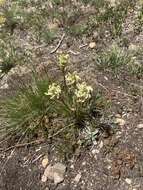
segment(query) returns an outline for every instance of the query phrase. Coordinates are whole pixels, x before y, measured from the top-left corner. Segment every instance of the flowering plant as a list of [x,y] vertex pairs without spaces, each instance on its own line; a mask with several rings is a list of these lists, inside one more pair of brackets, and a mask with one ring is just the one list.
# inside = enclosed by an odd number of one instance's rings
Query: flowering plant
[[66,84],[69,86],[74,84],[80,81],[81,80],[79,76],[78,76],[76,71],[75,71],[72,73],[68,72],[66,76],[65,75]]
[[53,84],[49,85],[49,88],[47,93],[44,94],[51,97],[50,98],[50,99],[54,99],[57,98],[58,99],[61,93],[61,89],[60,85],[59,85],[55,83],[51,83]]
[[79,102],[84,102],[89,99],[91,98],[91,93],[93,90],[93,88],[85,83],[84,81],[83,83],[79,84],[77,84],[77,89],[75,91],[75,95],[78,103]]
[[4,5],[6,1],[4,0],[0,0],[0,6],[3,6]]
[[69,59],[69,55],[67,54],[62,54],[58,57],[59,61],[59,65],[61,68],[66,66],[68,63]]
[[6,19],[3,15],[0,15],[0,25],[5,23]]
[[[49,97],[52,102],[51,106],[52,105],[54,106],[53,110],[57,112],[59,114],[67,118],[71,118],[72,117],[75,122],[79,124],[83,123],[85,117],[88,117],[89,113],[89,109],[92,103],[91,102],[92,98],[93,88],[85,82],[82,81],[80,77],[76,71],[72,72],[68,72],[66,67],[69,61],[69,55],[67,54],[63,54],[59,56],[58,63],[59,67],[62,72],[63,76],[63,82],[60,84],[55,83],[55,82],[50,85],[46,93],[44,94]],[[63,69],[64,67],[64,71],[63,73]]]

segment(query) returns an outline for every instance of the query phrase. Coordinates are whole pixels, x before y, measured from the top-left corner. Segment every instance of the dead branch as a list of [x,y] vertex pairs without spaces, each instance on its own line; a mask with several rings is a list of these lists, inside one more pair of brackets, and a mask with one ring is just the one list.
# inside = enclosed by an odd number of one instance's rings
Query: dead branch
[[51,54],[55,53],[61,45],[64,39],[65,35],[66,34],[63,34],[60,40],[55,49],[54,49],[49,53]]

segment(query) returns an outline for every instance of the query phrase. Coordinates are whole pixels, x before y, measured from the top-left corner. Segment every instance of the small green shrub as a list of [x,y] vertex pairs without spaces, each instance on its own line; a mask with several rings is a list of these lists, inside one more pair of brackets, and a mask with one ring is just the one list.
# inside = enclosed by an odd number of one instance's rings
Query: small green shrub
[[143,2],[142,5],[141,4],[140,8],[138,12],[137,21],[135,28],[136,32],[140,33],[141,31],[142,33],[143,23]]
[[30,50],[26,48],[24,50],[18,40],[13,36],[9,35],[10,34],[1,33],[0,36],[0,69],[2,73],[8,73],[10,69],[16,66],[17,65],[27,64],[30,63],[32,58],[30,54]]
[[5,24],[4,27],[6,30],[6,31],[11,33],[11,35],[13,34],[14,30],[17,26],[22,26],[24,22],[24,19],[26,15],[23,9],[22,9],[17,2],[12,2],[11,4],[7,4],[6,0],[5,2],[5,5],[3,6],[1,11],[4,16],[5,20]]
[[[76,148],[81,146],[81,144],[85,144],[84,141],[89,140],[89,133],[85,138],[81,136],[81,132],[87,128],[87,129],[92,131],[91,140],[93,140],[94,136],[94,131],[98,125],[97,118],[99,118],[99,114],[103,108],[104,104],[102,104],[102,98],[97,91],[95,95],[93,88],[86,83],[82,81],[78,74],[75,72],[69,72],[67,69],[67,65],[69,61],[69,55],[62,54],[59,57],[58,65],[61,72],[62,78],[54,82],[49,79],[45,79],[39,80],[35,72],[34,75],[34,82],[30,85],[21,89],[16,96],[8,98],[0,102],[0,106],[1,112],[0,116],[5,123],[0,129],[0,134],[6,135],[7,134],[21,135],[26,131],[27,134],[37,134],[40,132],[47,136],[46,137],[54,139],[55,137],[59,148],[60,144],[63,148],[62,150],[68,154],[69,151],[73,152]],[[71,142],[67,153],[67,149],[64,150],[64,142]],[[76,143],[76,139],[80,140]],[[81,141],[84,143],[79,143]]]
[[120,68],[124,68],[125,69],[126,67],[131,61],[132,60],[130,55],[122,49],[120,48],[116,45],[112,45],[110,49],[104,52],[99,55],[98,54],[97,60],[97,64],[99,67],[100,68],[105,70],[108,69],[113,71],[115,75],[122,69]]
[[143,26],[143,3],[140,10],[140,11],[138,15],[138,18],[141,26]]
[[139,61],[135,61],[133,62],[130,64],[129,64],[128,68],[129,72],[139,78],[142,78],[143,74],[143,67],[142,63],[139,62]]
[[[50,30],[47,23],[48,23],[49,15],[49,10],[47,6],[46,8],[45,2],[39,3],[34,2],[30,0],[31,1],[17,1],[13,2],[9,5],[5,5],[2,9],[3,19],[2,17],[0,22],[3,22],[3,30],[4,30],[12,35],[14,34],[15,29],[18,29],[27,31],[32,39],[38,42],[43,42],[50,43],[55,38],[56,30]],[[51,14],[52,16],[52,12],[51,10]]]
[[73,36],[78,37],[82,36],[82,35],[87,33],[88,29],[88,28],[85,24],[83,25],[78,25],[72,26],[66,29],[67,33]]
[[112,71],[115,76],[123,72],[124,73],[128,73],[129,75],[133,75],[140,78],[142,76],[143,72],[142,58],[142,48],[133,47],[137,49],[133,50],[126,50],[119,47],[115,44],[109,48],[109,49],[104,52],[98,54],[96,59],[96,63],[99,68],[99,69]]
[[4,39],[0,41],[1,46],[0,49],[0,59],[1,57],[0,66],[1,72],[6,73],[13,67],[15,66],[16,62],[17,59],[18,61],[18,55],[17,57],[16,49],[13,45],[13,42],[6,39]]
[[131,61],[128,65],[128,69],[130,73],[139,78],[142,78],[143,72],[142,56],[143,54],[143,48],[135,46],[134,45],[134,49],[132,50],[130,50],[130,54],[132,54],[132,63]]
[[104,23],[107,27],[108,30],[108,27],[111,34],[113,37],[120,36],[122,32],[122,26],[127,14],[127,9],[128,11],[129,6],[126,2],[125,0],[125,2],[121,2],[118,4],[114,6],[110,6],[110,4],[108,4],[103,8],[106,9],[97,15],[97,20],[98,22],[103,24]]
[[[125,20],[129,10],[132,8],[134,8],[134,4],[133,2],[129,2],[128,0],[116,2],[115,4],[114,1],[112,6],[112,2],[106,1],[97,1],[95,0],[93,4],[95,3],[95,8],[96,6],[95,13],[95,14],[90,15],[87,22],[88,30],[86,31],[90,34],[96,27],[96,31],[98,29],[102,35],[102,39],[104,34],[105,36],[105,31],[108,31],[110,34],[112,38],[117,38],[115,37],[121,36],[122,32],[123,24]],[[88,0],[87,2],[89,2]]]
[[91,107],[93,104],[93,91],[92,87],[81,81],[81,79],[77,74],[76,72],[67,72],[66,69],[66,65],[68,61],[68,55],[61,55],[59,58],[59,67],[62,73],[63,77],[63,84],[53,83],[50,85],[47,93],[44,94],[50,97],[52,108],[53,106],[53,111],[67,120],[67,123],[72,121],[73,123],[74,121],[74,125],[80,126],[84,126],[84,122],[85,120],[90,118],[91,116]]

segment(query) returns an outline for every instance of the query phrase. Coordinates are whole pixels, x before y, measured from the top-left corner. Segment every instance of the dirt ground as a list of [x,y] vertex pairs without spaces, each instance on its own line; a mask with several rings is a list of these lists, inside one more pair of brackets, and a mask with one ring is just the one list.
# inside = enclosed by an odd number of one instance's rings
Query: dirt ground
[[[120,117],[124,120],[125,124],[118,126],[115,133],[108,137],[101,136],[98,142],[82,150],[79,155],[74,157],[66,162],[58,158],[53,152],[51,145],[47,141],[37,144],[24,146],[19,148],[14,148],[4,151],[13,144],[13,140],[10,139],[0,144],[0,190],[143,190],[143,102],[141,94],[135,95],[134,92],[143,88],[143,82],[142,78],[137,78],[129,75],[125,72],[120,74],[119,78],[115,78],[112,73],[107,70],[105,71],[98,70],[94,62],[96,49],[91,49],[87,46],[79,48],[84,43],[83,40],[76,39],[66,36],[61,46],[57,51],[67,51],[71,56],[71,65],[69,66],[71,70],[77,70],[81,77],[83,77],[90,84],[94,87],[100,88],[104,93],[107,99],[109,99],[112,103],[111,107],[107,111],[109,116]],[[58,162],[58,160],[64,163],[67,168],[64,180],[62,183],[56,186],[49,179],[45,184],[40,180],[44,170],[41,163],[43,158],[47,154],[50,163]],[[56,54],[51,55],[50,52],[57,44],[57,40],[48,47],[42,49],[42,56],[51,61],[56,58]],[[143,41],[143,34],[135,36],[126,29],[125,34],[133,43],[142,45]],[[0,90],[0,95],[3,97],[7,92],[4,90]],[[92,39],[87,37],[86,41],[87,45]],[[74,178],[79,174],[80,178],[78,182]],[[48,72],[53,73],[51,65]],[[68,48],[69,40],[73,43]],[[98,43],[99,48],[102,44]],[[128,22],[128,27],[131,25]],[[107,43],[112,43],[108,41]]]
[[[0,181],[0,190],[26,190],[30,189],[35,190],[50,190],[54,189],[77,190],[119,190],[143,190],[143,179],[142,181],[143,171],[142,159],[143,157],[143,128],[138,125],[143,123],[142,114],[141,99],[131,94],[131,86],[123,82],[122,78],[116,79],[107,72],[101,72],[97,71],[92,60],[92,53],[88,48],[86,49],[78,55],[72,57],[76,60],[76,66],[74,60],[71,68],[76,67],[87,80],[93,85],[102,84],[106,95],[108,97],[112,100],[112,104],[110,112],[114,115],[120,115],[125,121],[125,126],[119,126],[117,132],[108,138],[101,138],[98,143],[82,151],[78,157],[68,161],[66,164],[67,168],[65,179],[63,183],[55,187],[50,181],[44,184],[41,181],[41,176],[43,172],[43,169],[41,165],[41,161],[44,155],[48,155],[50,162],[54,162],[57,158],[50,153],[51,146],[50,148],[47,142],[39,144],[36,146],[25,146],[21,148],[16,148],[6,152],[1,152],[0,157],[1,162],[0,163],[1,170]],[[125,76],[130,83],[137,84],[136,79]],[[77,174],[81,174],[81,180],[77,183],[73,180]],[[138,81],[138,85],[142,85],[140,78]],[[102,89],[102,86],[98,86]],[[90,57],[91,60],[87,59]]]

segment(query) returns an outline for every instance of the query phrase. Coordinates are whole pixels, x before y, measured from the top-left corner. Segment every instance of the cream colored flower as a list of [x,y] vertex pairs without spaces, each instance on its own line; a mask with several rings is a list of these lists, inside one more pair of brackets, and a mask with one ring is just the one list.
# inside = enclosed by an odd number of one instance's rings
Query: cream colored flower
[[73,85],[75,83],[80,81],[81,80],[79,76],[78,76],[76,71],[72,72],[74,73],[67,72],[69,73],[65,76],[67,86],[68,85]]
[[0,0],[0,6],[4,5],[6,1],[4,0]]
[[57,83],[51,83],[53,84],[49,85],[49,88],[47,93],[44,94],[51,97],[49,98],[51,99],[57,98],[58,99],[61,93],[61,89],[60,85],[56,84]]
[[78,102],[85,102],[86,100],[91,98],[91,93],[93,90],[93,88],[85,83],[84,81],[83,83],[79,84],[77,84],[77,89],[75,91],[75,95]]
[[58,59],[59,59],[59,65],[60,67],[64,67],[68,64],[69,60],[69,54],[61,54]]
[[121,1],[117,0],[108,0],[108,1],[112,7],[114,7]]
[[140,48],[136,45],[131,43],[128,48],[130,50],[128,51],[134,52],[132,51],[136,51]]
[[4,24],[6,20],[6,18],[2,15],[0,15],[0,24]]

